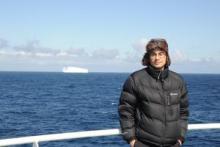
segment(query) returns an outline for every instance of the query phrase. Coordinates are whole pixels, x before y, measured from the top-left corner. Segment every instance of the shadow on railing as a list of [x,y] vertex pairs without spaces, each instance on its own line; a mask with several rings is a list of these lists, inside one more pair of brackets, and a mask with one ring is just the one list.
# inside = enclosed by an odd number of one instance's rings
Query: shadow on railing
[[[4,146],[19,145],[24,144],[33,144],[33,147],[39,147],[39,142],[54,141],[72,139],[84,138],[93,137],[108,136],[117,135],[121,135],[120,129],[107,129],[105,130],[84,131],[77,132],[63,133],[56,134],[44,135],[35,136],[21,137],[8,139],[4,139],[0,140],[0,145],[1,147]],[[189,124],[188,127],[189,130],[194,130],[213,129],[220,129],[220,123],[209,123],[205,124]]]

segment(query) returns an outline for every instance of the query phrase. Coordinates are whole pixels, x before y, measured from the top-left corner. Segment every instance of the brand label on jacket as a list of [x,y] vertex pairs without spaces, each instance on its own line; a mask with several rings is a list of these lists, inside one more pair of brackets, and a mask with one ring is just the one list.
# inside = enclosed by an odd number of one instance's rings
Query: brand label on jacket
[[179,93],[172,92],[171,91],[170,96],[177,96],[178,94]]

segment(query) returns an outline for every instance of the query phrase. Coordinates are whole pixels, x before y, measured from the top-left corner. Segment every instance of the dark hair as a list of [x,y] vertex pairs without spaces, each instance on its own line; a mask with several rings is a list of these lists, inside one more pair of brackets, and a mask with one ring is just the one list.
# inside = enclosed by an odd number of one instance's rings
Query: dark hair
[[153,50],[158,49],[164,51],[166,54],[167,59],[165,60],[167,60],[165,66],[166,67],[168,67],[171,63],[171,62],[168,52],[168,44],[165,39],[152,39],[147,43],[146,48],[146,52],[143,57],[142,60],[142,65],[147,66],[151,65],[150,64],[150,54]]

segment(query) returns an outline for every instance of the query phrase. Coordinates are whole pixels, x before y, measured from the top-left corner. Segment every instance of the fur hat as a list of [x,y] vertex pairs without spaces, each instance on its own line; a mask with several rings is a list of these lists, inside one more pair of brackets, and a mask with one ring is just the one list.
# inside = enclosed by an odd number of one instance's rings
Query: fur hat
[[162,39],[158,38],[156,39],[152,39],[147,43],[146,48],[146,52],[148,52],[148,53],[153,50],[155,49],[159,49],[165,51],[167,54],[168,56],[168,44],[165,39]]

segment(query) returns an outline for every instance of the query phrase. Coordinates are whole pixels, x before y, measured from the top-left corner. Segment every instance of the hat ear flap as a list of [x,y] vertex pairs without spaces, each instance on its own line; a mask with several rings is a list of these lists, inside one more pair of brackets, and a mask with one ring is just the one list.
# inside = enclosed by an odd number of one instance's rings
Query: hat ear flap
[[169,55],[167,53],[166,64],[165,66],[168,67],[170,66],[171,62]]

